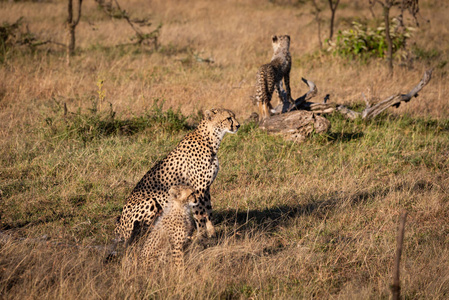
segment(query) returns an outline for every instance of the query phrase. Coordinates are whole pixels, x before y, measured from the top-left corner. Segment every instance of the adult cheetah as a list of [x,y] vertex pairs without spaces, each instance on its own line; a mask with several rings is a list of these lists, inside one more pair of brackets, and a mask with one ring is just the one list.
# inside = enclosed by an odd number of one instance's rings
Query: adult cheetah
[[141,257],[148,262],[154,262],[155,258],[167,262],[167,254],[171,253],[174,263],[179,266],[183,261],[183,249],[187,243],[194,228],[194,222],[190,212],[189,202],[194,202],[194,189],[188,186],[180,185],[171,187],[169,191],[169,196],[168,203],[164,209],[162,215],[158,218],[150,232],[147,236],[141,251]]
[[240,126],[235,118],[235,114],[231,111],[226,109],[212,109],[205,111],[205,117],[194,131],[187,134],[174,149],[164,158],[155,164],[142,178],[128,197],[121,215],[118,219],[115,230],[116,236],[116,242],[124,240],[127,246],[143,231],[147,230],[152,224],[157,215],[163,211],[169,200],[169,191],[172,186],[179,185],[189,185],[195,189],[195,200],[192,206],[192,210],[195,222],[201,234],[206,231],[209,236],[215,235],[215,230],[211,220],[211,208],[210,187],[217,175],[219,168],[217,153],[222,139],[227,132],[235,133]]
[[[272,38],[273,55],[270,63],[262,65],[259,69],[257,76],[256,89],[256,101],[259,107],[259,118],[262,120],[271,116],[271,109],[273,109],[271,102],[272,97],[275,87],[279,96],[279,97],[282,102],[286,101],[293,102],[291,95],[290,82],[289,83],[291,66],[291,55],[289,51],[290,41],[290,35],[282,35],[278,36],[274,35]],[[282,99],[281,83],[284,78],[287,99]]]

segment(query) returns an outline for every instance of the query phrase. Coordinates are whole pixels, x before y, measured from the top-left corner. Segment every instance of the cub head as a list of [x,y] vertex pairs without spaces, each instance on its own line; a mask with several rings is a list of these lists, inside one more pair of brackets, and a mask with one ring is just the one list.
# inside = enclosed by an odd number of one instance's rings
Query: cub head
[[274,52],[275,52],[279,49],[285,49],[289,50],[290,42],[290,36],[288,35],[284,35],[276,36],[278,35],[273,35],[272,38],[272,44]]
[[177,202],[183,205],[188,203],[190,202],[194,202],[194,199],[191,198],[194,197],[194,190],[192,187],[185,185],[178,185],[176,186],[172,186],[169,191],[169,194],[173,201]]
[[223,135],[228,132],[231,133],[236,133],[240,125],[235,118],[235,114],[230,110],[224,109],[218,108],[220,109],[211,109],[205,111],[205,121],[210,124],[211,124],[215,131],[220,131]]

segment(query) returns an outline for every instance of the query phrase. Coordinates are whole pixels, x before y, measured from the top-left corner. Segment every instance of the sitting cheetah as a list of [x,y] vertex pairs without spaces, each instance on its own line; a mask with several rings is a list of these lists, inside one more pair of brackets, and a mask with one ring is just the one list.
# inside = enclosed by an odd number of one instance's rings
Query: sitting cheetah
[[192,210],[197,227],[202,234],[206,228],[208,236],[216,235],[211,220],[211,210],[210,187],[217,175],[219,168],[217,153],[222,140],[226,132],[235,133],[240,126],[231,110],[223,109],[212,109],[205,111],[205,117],[194,131],[187,134],[180,142],[166,157],[155,164],[138,183],[128,198],[121,215],[118,219],[115,230],[117,242],[125,240],[125,245],[130,245],[139,233],[149,228],[158,214],[162,212],[168,203],[170,187],[177,185],[188,185],[194,188],[196,197],[192,206]]
[[140,255],[149,262],[154,261],[154,259],[159,258],[163,261],[166,261],[167,252],[171,251],[175,264],[179,266],[183,261],[183,249],[187,242],[194,228],[194,222],[190,213],[189,202],[194,202],[194,191],[190,186],[179,185],[170,188],[168,202],[162,214],[158,219],[148,235],[145,241]]
[[[270,63],[260,66],[257,76],[256,91],[256,100],[259,106],[260,120],[271,117],[271,109],[273,109],[271,102],[272,97],[275,87],[277,91],[281,102],[287,101],[294,102],[291,96],[291,92],[289,78],[291,67],[291,56],[289,51],[290,41],[290,36],[286,35],[278,36],[272,36],[272,44],[274,52]],[[284,79],[287,95],[286,94],[287,99],[282,99],[281,85],[282,79]]]

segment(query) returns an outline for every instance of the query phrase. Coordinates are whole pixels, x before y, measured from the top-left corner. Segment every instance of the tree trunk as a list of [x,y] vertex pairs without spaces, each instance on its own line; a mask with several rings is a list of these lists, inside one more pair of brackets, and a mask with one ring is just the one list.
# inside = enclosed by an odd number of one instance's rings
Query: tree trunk
[[332,40],[334,29],[334,23],[336,10],[339,4],[339,1],[341,0],[336,0],[335,4],[334,5],[333,0],[329,0],[329,3],[331,11],[330,29],[329,40],[330,41]]
[[67,64],[70,64],[70,57],[74,55],[75,51],[75,45],[76,40],[75,35],[75,29],[78,24],[80,20],[81,14],[82,0],[78,0],[78,15],[76,19],[77,20],[74,20],[73,15],[73,0],[68,0],[68,8],[67,29],[68,40],[67,47]]
[[75,52],[75,27],[69,24],[68,27],[68,40],[67,55],[69,56],[73,56]]
[[320,50],[322,49],[321,34],[321,21],[320,14],[321,10],[315,0],[312,0],[312,3],[315,9],[315,19],[317,23],[318,38]]
[[383,7],[383,11],[385,26],[385,34],[387,45],[387,62],[390,74],[393,72],[393,68],[392,47],[392,42],[390,34],[389,11],[390,12],[391,5],[388,0],[387,2]]

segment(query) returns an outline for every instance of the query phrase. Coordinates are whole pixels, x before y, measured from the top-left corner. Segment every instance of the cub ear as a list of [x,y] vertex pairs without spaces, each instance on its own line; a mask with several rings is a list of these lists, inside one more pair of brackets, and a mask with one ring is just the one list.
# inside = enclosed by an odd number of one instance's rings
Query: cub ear
[[212,118],[216,112],[215,113],[214,109],[210,109],[212,110],[207,110],[204,112],[205,118],[205,119],[209,120],[213,119]]
[[194,191],[193,190],[189,188],[190,189],[185,190],[185,196],[184,194],[185,198],[185,201],[188,201],[190,197],[194,195]]
[[278,38],[276,35],[273,35],[272,38],[272,42],[274,42],[272,43],[277,42]]
[[195,190],[193,188],[189,187],[187,188],[187,192],[189,196],[195,193]]
[[169,191],[170,196],[172,196],[174,198],[179,198],[179,192],[180,192],[177,186],[172,186]]
[[290,40],[290,36],[289,35],[285,35],[288,40],[289,42]]

